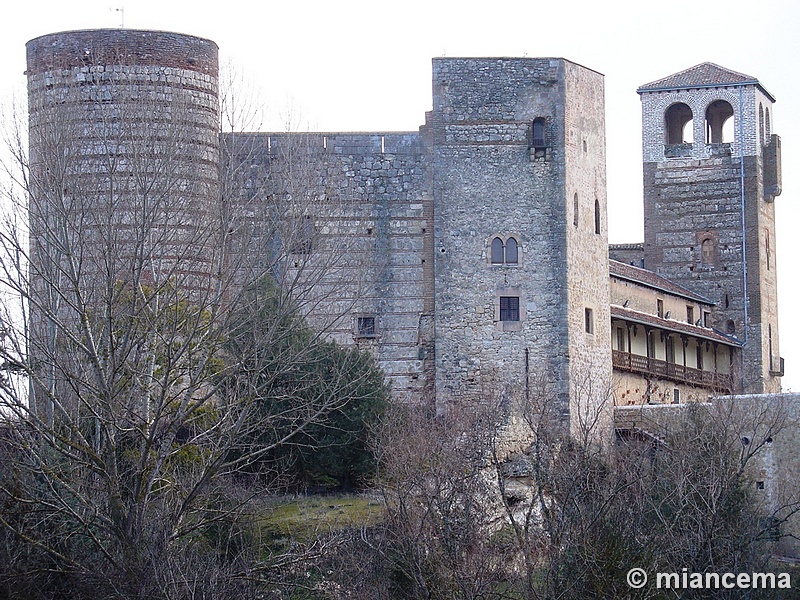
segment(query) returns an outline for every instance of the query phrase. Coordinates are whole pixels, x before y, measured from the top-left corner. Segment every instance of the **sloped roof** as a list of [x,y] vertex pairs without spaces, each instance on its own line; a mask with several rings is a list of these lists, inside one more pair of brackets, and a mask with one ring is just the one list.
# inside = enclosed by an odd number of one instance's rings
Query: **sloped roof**
[[665,292],[695,301],[709,305],[715,304],[706,298],[687,289],[651,271],[613,260],[609,260],[609,272],[611,276],[631,281],[650,288]]
[[702,327],[675,320],[659,318],[655,315],[632,310],[628,308],[616,305],[610,305],[611,317],[631,322],[654,327],[661,329],[689,335],[699,338],[731,346],[741,347],[742,343],[734,337],[723,334],[715,330]]
[[755,77],[730,70],[710,62],[705,62],[698,65],[661,79],[643,85],[636,89],[638,93],[657,91],[711,87],[725,87],[745,85],[756,85],[774,102],[775,98],[765,89]]

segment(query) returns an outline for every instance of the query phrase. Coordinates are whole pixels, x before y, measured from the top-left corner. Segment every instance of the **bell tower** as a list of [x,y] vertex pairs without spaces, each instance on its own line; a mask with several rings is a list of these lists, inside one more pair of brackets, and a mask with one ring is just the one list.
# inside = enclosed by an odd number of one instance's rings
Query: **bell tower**
[[732,365],[740,393],[778,393],[784,364],[779,352],[774,201],[781,191],[780,138],[772,132],[774,98],[756,78],[708,62],[639,87],[643,113],[644,237],[645,267],[707,297],[717,304],[712,314],[699,316],[702,323],[744,343],[740,364]]

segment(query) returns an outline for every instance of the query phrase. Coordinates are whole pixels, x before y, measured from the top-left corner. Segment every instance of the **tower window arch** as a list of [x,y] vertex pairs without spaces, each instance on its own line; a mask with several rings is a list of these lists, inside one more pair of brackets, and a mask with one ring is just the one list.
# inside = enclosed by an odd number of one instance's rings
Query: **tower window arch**
[[518,245],[516,239],[510,236],[506,241],[505,248],[505,264],[518,264]]
[[668,108],[665,114],[666,144],[671,145],[677,144],[692,143],[693,139],[693,114],[691,108],[684,103],[675,103]]
[[706,139],[706,143],[713,144],[728,143],[732,137],[732,127],[726,127],[729,119],[733,116],[734,112],[732,106],[727,101],[721,100],[716,100],[710,104],[706,110],[705,121]]
[[504,264],[504,247],[502,239],[496,236],[491,243],[491,264]]
[[714,265],[715,261],[715,256],[714,241],[709,237],[705,237],[701,242],[701,260],[702,264],[710,266]]
[[600,234],[601,230],[601,220],[599,200],[596,199],[594,205],[594,216],[595,230],[595,234]]
[[513,236],[501,236],[497,235],[491,239],[489,251],[489,262],[493,265],[518,265],[520,257],[520,247],[517,238]]
[[764,127],[765,135],[765,143],[769,143],[771,134],[770,113],[768,106],[765,110],[765,129]]

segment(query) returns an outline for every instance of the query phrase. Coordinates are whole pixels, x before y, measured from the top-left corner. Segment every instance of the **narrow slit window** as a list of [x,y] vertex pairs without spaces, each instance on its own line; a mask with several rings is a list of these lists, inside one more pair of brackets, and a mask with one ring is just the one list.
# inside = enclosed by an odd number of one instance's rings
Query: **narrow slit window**
[[771,257],[770,236],[769,229],[765,229],[765,247],[766,267],[767,271],[771,269]]
[[546,146],[545,129],[545,122],[543,118],[536,118],[532,124],[532,146],[535,148],[542,148]]
[[599,202],[596,198],[595,203],[595,234],[601,234],[601,222],[600,207]]
[[579,221],[579,198],[576,192],[573,199],[573,225],[577,228]]

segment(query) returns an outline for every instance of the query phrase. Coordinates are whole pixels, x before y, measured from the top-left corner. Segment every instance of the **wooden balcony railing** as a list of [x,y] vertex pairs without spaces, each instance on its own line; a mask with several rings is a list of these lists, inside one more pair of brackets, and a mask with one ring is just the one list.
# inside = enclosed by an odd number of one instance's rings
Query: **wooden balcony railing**
[[617,350],[612,350],[612,359],[613,367],[623,370],[662,378],[677,382],[703,387],[719,392],[733,393],[733,380],[731,375],[702,370],[648,357]]

